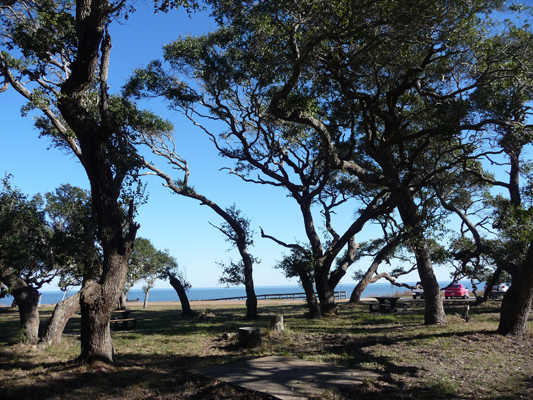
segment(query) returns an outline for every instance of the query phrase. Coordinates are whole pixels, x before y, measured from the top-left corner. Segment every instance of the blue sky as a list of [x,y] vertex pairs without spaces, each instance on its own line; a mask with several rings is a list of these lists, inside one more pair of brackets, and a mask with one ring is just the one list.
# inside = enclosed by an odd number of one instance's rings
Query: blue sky
[[[231,165],[230,161],[221,159],[205,134],[176,112],[168,110],[159,100],[151,100],[144,105],[172,121],[176,126],[175,136],[180,154],[188,161],[191,170],[190,183],[200,192],[224,208],[235,204],[250,220],[253,228],[258,234],[260,225],[267,233],[287,242],[305,241],[302,219],[295,201],[287,197],[283,189],[247,184],[219,169]],[[157,248],[169,250],[184,270],[193,287],[217,287],[221,268],[215,263],[232,258],[237,261],[239,256],[235,250],[228,252],[229,244],[225,242],[223,235],[208,223],[221,224],[221,220],[212,210],[191,199],[173,195],[157,177],[147,177],[149,197],[147,204],[141,207],[137,221],[142,225],[137,235],[150,239]],[[0,94],[1,139],[0,154],[0,172],[6,171],[14,175],[13,184],[28,195],[52,191],[61,184],[67,183],[88,189],[88,180],[82,167],[72,155],[49,148],[50,142],[46,139],[40,139],[32,124],[32,115],[23,119],[19,110],[24,103],[21,96],[12,90]],[[162,46],[182,35],[206,32],[215,27],[206,14],[194,14],[190,17],[183,10],[155,16],[150,6],[140,5],[136,13],[121,24],[115,23],[110,28],[113,46],[109,73],[111,90],[117,92],[134,69],[162,56]],[[297,280],[287,280],[281,272],[272,268],[284,251],[280,246],[256,234],[252,254],[263,261],[254,268],[255,286],[295,285]],[[348,227],[353,218],[355,205],[347,204],[335,217],[338,230]],[[351,271],[359,268],[366,269],[367,263],[351,267],[341,283],[352,284]],[[447,280],[450,270],[439,267],[435,269],[439,280]],[[373,229],[365,229],[355,240],[365,240],[374,237]],[[403,281],[418,281],[417,274],[410,274]],[[158,282],[156,288],[171,287],[167,282]],[[44,290],[58,290],[53,286]]]

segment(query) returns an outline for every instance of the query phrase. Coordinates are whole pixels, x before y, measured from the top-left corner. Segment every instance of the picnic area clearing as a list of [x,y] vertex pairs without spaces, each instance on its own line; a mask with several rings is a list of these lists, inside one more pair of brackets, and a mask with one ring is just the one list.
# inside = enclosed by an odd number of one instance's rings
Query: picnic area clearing
[[[98,364],[91,368],[78,366],[74,360],[79,353],[79,316],[68,323],[61,347],[44,349],[16,342],[19,326],[18,311],[0,307],[0,389],[4,399],[142,399],[147,398],[170,399],[237,399],[266,400],[274,397],[191,372],[209,366],[273,356],[334,365],[364,371],[380,373],[381,377],[323,392],[318,398],[323,400],[372,399],[509,399],[532,398],[533,354],[532,330],[523,338],[503,337],[495,334],[499,318],[499,302],[490,302],[472,309],[469,323],[460,318],[464,306],[459,300],[445,303],[449,324],[439,326],[423,326],[423,302],[412,302],[406,313],[369,313],[368,304],[351,307],[341,306],[337,315],[319,320],[310,320],[304,317],[305,309],[303,302],[279,303],[260,304],[260,319],[244,322],[245,308],[244,303],[191,304],[200,313],[197,318],[181,319],[179,303],[142,309],[140,304],[131,306],[142,322],[135,331],[113,331],[112,336],[118,361],[116,368]],[[235,332],[244,325],[261,328],[262,340],[260,346],[249,348],[238,347],[237,337],[223,334]],[[284,332],[269,332],[268,327],[271,316],[284,315]],[[46,320],[53,308],[40,308],[41,318]]]

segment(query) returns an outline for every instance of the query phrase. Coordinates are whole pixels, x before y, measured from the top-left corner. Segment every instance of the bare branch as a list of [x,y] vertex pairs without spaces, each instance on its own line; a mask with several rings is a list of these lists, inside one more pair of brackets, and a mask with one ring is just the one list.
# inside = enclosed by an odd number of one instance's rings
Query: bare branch
[[264,228],[260,227],[261,235],[261,237],[269,239],[282,246],[288,248],[295,249],[303,251],[305,251],[305,250],[301,245],[295,244],[289,244],[282,241],[272,236],[265,234],[263,229]]

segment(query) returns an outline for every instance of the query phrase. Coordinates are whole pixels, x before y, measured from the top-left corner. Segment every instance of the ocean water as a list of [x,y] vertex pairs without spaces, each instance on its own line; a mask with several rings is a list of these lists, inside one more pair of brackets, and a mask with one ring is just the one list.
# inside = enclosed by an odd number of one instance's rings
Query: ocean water
[[[187,292],[190,301],[201,300],[222,299],[236,297],[243,297],[246,295],[244,287],[216,287],[212,288],[192,288]],[[388,283],[375,283],[369,285],[363,293],[363,297],[386,295],[407,291],[408,289],[401,287],[395,287]],[[304,293],[303,289],[299,286],[255,286],[256,295],[273,294]],[[179,301],[176,291],[170,288],[168,289],[152,289],[149,294],[148,302],[158,302]],[[41,304],[54,304],[62,300],[65,294],[63,291],[42,291]],[[345,291],[347,298],[349,298],[356,284],[341,284],[337,286],[336,291]],[[144,300],[144,292],[140,289],[132,289],[128,295],[128,299],[135,299],[139,298],[141,302]],[[0,299],[0,305],[11,305],[13,299],[10,295]],[[471,286],[469,282],[460,282],[471,290]],[[448,282],[439,282],[443,288]],[[77,292],[75,291],[69,291],[69,296]],[[415,282],[406,282],[414,286]]]

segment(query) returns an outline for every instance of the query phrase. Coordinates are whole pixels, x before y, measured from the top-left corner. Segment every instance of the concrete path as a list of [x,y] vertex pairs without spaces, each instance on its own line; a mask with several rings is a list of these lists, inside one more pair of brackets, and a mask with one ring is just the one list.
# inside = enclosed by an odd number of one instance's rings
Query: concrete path
[[356,385],[366,380],[379,378],[380,374],[359,370],[352,370],[333,365],[312,362],[299,359],[276,356],[269,356],[256,359],[202,368],[194,371],[215,379],[273,395],[283,400],[300,400],[319,395],[324,389],[344,385]]

